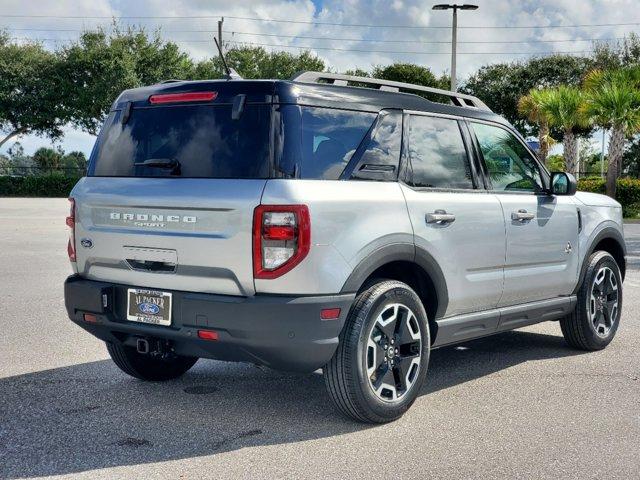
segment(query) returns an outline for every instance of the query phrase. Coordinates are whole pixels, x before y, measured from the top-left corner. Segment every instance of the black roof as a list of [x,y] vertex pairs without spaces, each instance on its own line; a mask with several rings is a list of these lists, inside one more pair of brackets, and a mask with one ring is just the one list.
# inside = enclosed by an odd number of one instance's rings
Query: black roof
[[488,120],[506,125],[510,125],[502,117],[492,112],[473,108],[467,108],[433,102],[415,94],[394,92],[367,88],[316,83],[305,83],[282,80],[210,80],[206,81],[173,81],[124,91],[114,103],[111,109],[118,109],[130,101],[134,107],[149,106],[149,96],[156,94],[161,94],[215,90],[219,93],[215,103],[231,103],[234,96],[241,93],[246,94],[248,103],[273,103],[306,105],[377,112],[383,109],[399,109],[429,112]]

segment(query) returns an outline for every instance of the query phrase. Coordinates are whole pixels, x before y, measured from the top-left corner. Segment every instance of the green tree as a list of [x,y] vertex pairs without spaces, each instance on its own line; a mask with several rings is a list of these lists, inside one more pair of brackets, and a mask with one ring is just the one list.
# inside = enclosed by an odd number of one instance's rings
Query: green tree
[[33,160],[42,172],[49,172],[53,170],[59,170],[62,166],[62,160],[64,153],[60,148],[56,149],[45,147],[40,147],[33,155]]
[[192,76],[195,67],[186,53],[180,51],[174,43],[162,41],[159,32],[148,34],[145,30],[130,28],[123,31],[116,28],[110,34],[102,30],[83,33],[78,41],[64,48],[60,54],[64,60],[65,91],[61,92],[68,100],[68,116],[74,125],[90,133],[95,134],[109,110],[112,103],[123,90],[152,84],[169,79],[186,79]]
[[541,111],[551,126],[562,129],[563,133],[563,154],[565,161],[565,170],[576,175],[578,166],[578,142],[576,130],[587,125],[589,120],[583,115],[584,95],[582,91],[576,87],[560,86],[556,88],[548,90],[541,105]]
[[63,104],[68,97],[61,95],[65,79],[61,72],[62,60],[58,54],[47,51],[39,44],[31,43],[19,45],[10,42],[8,37],[0,32],[0,133],[0,147],[12,138],[18,135],[32,133],[57,138],[62,135],[62,129],[68,118]]
[[84,171],[87,167],[87,159],[84,153],[80,151],[73,151],[66,154],[62,157],[61,162],[62,167],[68,170],[68,173],[77,173],[77,171]]
[[[578,85],[581,81],[584,73],[590,69],[593,63],[592,59],[584,57],[577,57],[570,55],[554,55],[545,57],[535,57],[528,60],[505,63],[496,63],[482,67],[462,84],[461,91],[477,96],[483,100],[493,111],[504,116],[508,120],[525,136],[537,135],[537,125],[529,120],[522,117],[518,110],[518,103],[521,97],[528,94],[532,89],[552,87],[563,85]],[[562,136],[562,130],[558,131],[552,130],[551,135],[559,140]]]
[[408,83],[448,90],[449,86],[448,79],[444,76],[437,78],[429,68],[420,66],[415,64],[405,63],[396,63],[386,66],[375,66],[371,74],[375,78]]
[[21,142],[16,142],[7,150],[11,164],[11,174],[15,174],[28,176],[37,174],[37,166],[32,157],[25,154],[24,149],[20,143]]
[[4,175],[8,175],[11,174],[11,164],[10,160],[6,155],[0,154],[0,176]]
[[[239,73],[245,79],[290,79],[295,73],[306,70],[325,71],[325,62],[307,50],[298,54],[282,51],[269,52],[262,47],[240,46],[228,50],[225,55],[228,65]],[[222,78],[225,74],[223,64],[219,57],[214,58],[200,62],[194,67],[193,79],[215,79]]]
[[626,136],[635,134],[640,131],[640,67],[637,66],[610,71],[595,70],[588,75],[584,83],[587,92],[583,110],[598,125],[604,128],[611,128],[611,133],[608,148],[608,164],[606,186],[606,194],[615,198],[618,178],[622,170],[622,163]]
[[563,156],[559,154],[554,154],[547,157],[547,165],[550,171],[564,171],[565,167],[565,161]]
[[595,69],[604,70],[612,70],[628,66],[631,66],[640,64],[640,36],[635,33],[631,33],[621,40],[614,43],[610,42],[596,42],[594,45],[593,61]]
[[546,165],[550,145],[553,140],[550,135],[549,122],[543,110],[544,105],[550,94],[548,89],[532,89],[528,94],[520,98],[518,105],[519,112],[527,118],[531,122],[537,125],[538,129],[538,140],[539,144],[538,157],[541,162]]
[[623,173],[636,178],[640,178],[640,135],[636,135],[630,143],[629,141],[624,151],[622,173]]

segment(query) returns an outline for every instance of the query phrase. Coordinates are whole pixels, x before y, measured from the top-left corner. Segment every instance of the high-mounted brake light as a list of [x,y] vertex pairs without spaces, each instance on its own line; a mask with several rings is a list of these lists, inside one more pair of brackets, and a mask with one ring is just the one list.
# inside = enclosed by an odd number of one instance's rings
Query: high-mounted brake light
[[70,206],[70,215],[66,219],[66,224],[70,229],[70,233],[68,242],[67,251],[69,258],[71,262],[76,262],[76,251],[75,232],[76,210],[75,205],[75,201],[73,198],[69,198]]
[[151,95],[149,98],[149,102],[153,104],[175,103],[186,102],[207,101],[211,101],[217,99],[217,92],[213,91],[205,91],[203,92],[191,92],[181,93],[161,94]]
[[306,257],[310,249],[311,226],[308,207],[304,205],[259,205],[254,212],[253,235],[253,247],[254,279],[274,279],[290,271]]

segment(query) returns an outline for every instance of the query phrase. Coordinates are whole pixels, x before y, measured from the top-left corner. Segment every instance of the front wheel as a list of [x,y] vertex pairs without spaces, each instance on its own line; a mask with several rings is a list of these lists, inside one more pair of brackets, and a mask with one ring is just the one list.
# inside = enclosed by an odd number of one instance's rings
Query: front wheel
[[334,356],[324,369],[325,384],[332,400],[342,413],[359,421],[371,423],[383,423],[395,420],[404,414],[417,398],[426,377],[430,351],[430,337],[426,313],[419,297],[408,285],[398,281],[380,280],[357,296],[340,337],[340,343]]
[[577,305],[573,312],[559,321],[563,335],[567,343],[574,348],[591,351],[604,349],[612,340],[618,328],[622,309],[622,282],[620,270],[616,261],[608,252],[599,251],[592,254],[589,258],[586,273],[577,295]]

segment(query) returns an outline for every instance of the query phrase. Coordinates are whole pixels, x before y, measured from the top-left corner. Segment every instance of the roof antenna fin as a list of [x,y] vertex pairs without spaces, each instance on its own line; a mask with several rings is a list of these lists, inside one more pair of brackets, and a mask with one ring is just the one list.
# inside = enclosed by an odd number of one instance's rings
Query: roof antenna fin
[[220,58],[223,64],[224,68],[226,72],[226,80],[237,80],[242,78],[234,69],[229,67],[227,63],[217,38],[214,37],[214,40],[219,53]]

